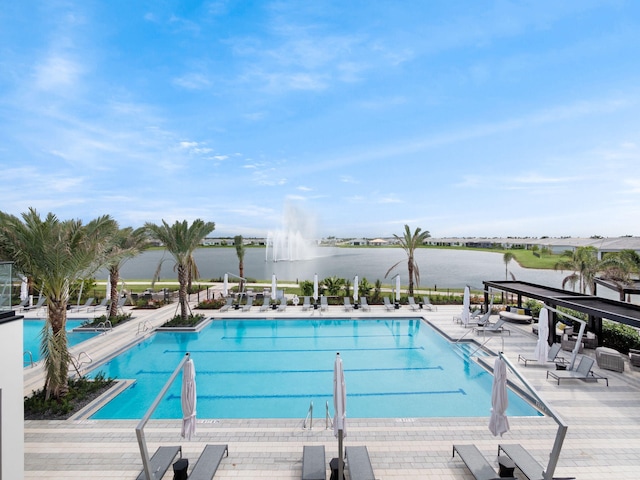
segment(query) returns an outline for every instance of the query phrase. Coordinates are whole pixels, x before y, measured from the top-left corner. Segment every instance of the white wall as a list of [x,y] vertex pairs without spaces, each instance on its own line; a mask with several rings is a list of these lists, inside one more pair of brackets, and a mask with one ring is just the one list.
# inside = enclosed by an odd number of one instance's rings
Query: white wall
[[1,401],[0,410],[1,435],[0,470],[0,480],[21,480],[24,476],[24,415],[23,392],[23,317],[13,317],[19,319],[4,321],[0,318],[0,362],[0,379]]

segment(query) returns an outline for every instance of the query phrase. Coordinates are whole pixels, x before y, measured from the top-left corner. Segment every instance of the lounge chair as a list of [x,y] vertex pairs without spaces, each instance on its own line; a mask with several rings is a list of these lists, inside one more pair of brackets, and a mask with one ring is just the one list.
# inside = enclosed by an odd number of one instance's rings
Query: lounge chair
[[92,307],[92,311],[94,312],[99,309],[106,308],[107,304],[107,303],[109,300],[109,298],[105,297],[100,303]]
[[498,457],[501,451],[509,457],[523,474],[530,480],[544,480],[544,468],[521,444],[499,444],[498,449]]
[[557,380],[557,384],[560,385],[560,380],[565,379],[595,380],[602,379],[606,380],[606,384],[608,387],[608,378],[600,375],[596,374],[591,370],[595,361],[593,358],[586,356],[582,356],[577,368],[574,370],[555,370],[557,371],[549,370],[547,372],[547,380],[550,376]]
[[226,303],[220,308],[220,312],[224,312],[228,311],[231,307],[233,303],[233,297],[229,297],[226,299]]
[[197,461],[188,477],[191,480],[212,480],[225,453],[228,458],[228,445],[217,445],[207,444]]
[[320,298],[321,304],[320,302],[320,307],[321,311],[327,311],[328,309],[328,302],[326,297],[325,296],[321,296]]
[[[547,362],[555,362],[559,363],[564,364],[566,363],[566,359],[562,356],[558,356],[561,349],[561,343],[554,343],[550,348],[548,353]],[[533,358],[527,358],[521,355],[518,355],[518,361],[523,361],[525,368],[528,362],[537,362],[537,359]]]
[[388,297],[383,297],[384,305],[387,311],[391,311],[394,310],[395,307],[394,306],[390,301]]
[[353,310],[353,306],[350,301],[349,297],[343,297],[344,309],[346,311],[348,311]]
[[366,297],[360,297],[360,308],[364,311],[370,311],[371,309],[367,301]]
[[117,311],[123,314],[125,313],[123,308],[127,300],[127,297],[122,297],[118,300],[117,307]]
[[408,296],[408,304],[412,311],[416,311],[419,310],[420,306],[419,305],[415,303],[414,297],[410,296],[409,298]]
[[366,446],[348,446],[345,450],[347,468],[349,472],[349,480],[375,480],[375,477],[370,460],[369,454]]
[[26,307],[27,307],[29,302],[29,298],[26,298],[20,302],[12,307],[15,310],[13,311],[18,311],[18,309],[22,310]]
[[[180,458],[182,458],[182,450],[181,446],[160,446],[150,459],[150,468],[153,478],[162,478],[171,465],[177,454],[180,454]],[[138,475],[137,480],[146,480],[146,476],[144,470]]]
[[251,308],[253,303],[253,297],[248,297],[247,300],[246,304],[242,307],[242,311],[250,311]]
[[280,303],[277,309],[279,311],[285,311],[287,306],[287,301],[284,297],[280,299]]
[[303,312],[304,311],[307,311],[311,309],[310,296],[304,296],[302,307]]
[[504,325],[507,322],[503,319],[499,319],[495,324],[493,324],[486,326],[478,326],[474,327],[474,331],[479,334],[480,332],[499,333],[508,332],[510,336],[510,330],[505,328]]
[[91,297],[86,300],[85,304],[74,307],[72,307],[71,311],[74,312],[78,312],[85,308],[88,310],[89,307],[91,307],[94,301],[94,297]]
[[325,446],[321,445],[315,446],[303,446],[302,475],[302,480],[326,480]]
[[425,295],[424,297],[423,295],[423,299],[422,304],[423,302],[423,308],[432,311],[437,311],[437,307],[430,302],[430,300],[429,296]]
[[263,303],[260,307],[259,311],[264,312],[262,311],[267,311],[271,308],[270,297],[266,295],[263,298]]
[[31,306],[29,306],[23,307],[23,310],[26,311],[32,310],[36,310],[44,306],[44,302],[46,301],[46,297],[42,296],[44,297],[40,297],[37,303]]
[[455,453],[458,452],[458,454],[476,480],[499,480],[507,478],[514,480],[514,477],[501,477],[489,463],[484,456],[475,445],[453,445],[453,457],[455,457]]

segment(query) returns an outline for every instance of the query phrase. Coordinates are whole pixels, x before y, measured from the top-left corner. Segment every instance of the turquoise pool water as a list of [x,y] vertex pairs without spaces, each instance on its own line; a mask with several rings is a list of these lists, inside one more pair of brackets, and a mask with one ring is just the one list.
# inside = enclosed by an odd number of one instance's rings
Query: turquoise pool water
[[[37,362],[40,358],[41,333],[45,324],[45,320],[39,319],[24,319],[23,324],[23,352],[31,352],[33,358],[33,362]],[[69,346],[73,346],[95,336],[98,332],[73,332],[72,330],[81,326],[88,319],[68,319],[66,324],[67,335]],[[23,361],[28,362],[28,357],[26,354]]]
[[[481,417],[490,415],[492,376],[468,358],[425,323],[415,319],[397,320],[217,320],[199,333],[159,332],[97,369],[114,378],[135,379],[135,383],[93,415],[93,419],[138,419],[142,417],[186,352],[190,352],[196,368],[197,396],[197,414],[199,418],[305,418],[310,402],[314,402],[315,418],[323,418],[327,400],[332,413],[333,366],[336,352],[340,352],[344,365],[347,394],[347,412],[349,417],[372,418],[429,417]],[[181,418],[180,374],[152,418]],[[510,391],[508,414],[514,416],[540,415],[527,403]]]

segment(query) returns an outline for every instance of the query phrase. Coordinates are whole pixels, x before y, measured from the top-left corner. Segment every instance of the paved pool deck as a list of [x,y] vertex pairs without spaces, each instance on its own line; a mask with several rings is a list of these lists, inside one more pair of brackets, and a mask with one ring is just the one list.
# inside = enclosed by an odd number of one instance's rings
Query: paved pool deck
[[[560,386],[545,377],[554,364],[539,365],[534,362],[525,367],[517,362],[518,354],[532,356],[536,338],[527,324],[508,324],[512,335],[497,335],[487,346],[494,351],[502,350],[519,371],[565,420],[569,427],[554,476],[582,479],[640,479],[640,370],[626,363],[624,374],[593,368],[609,378],[609,387],[603,382],[563,381]],[[511,430],[501,438],[492,436],[488,429],[489,404],[486,418],[443,418],[349,419],[346,445],[367,445],[377,479],[470,479],[474,479],[458,456],[452,458],[452,444],[474,443],[497,469],[497,447],[499,443],[521,443],[542,464],[546,466],[558,427],[551,417],[509,418]],[[215,479],[301,479],[303,445],[325,445],[327,462],[337,455],[337,442],[331,430],[325,429],[324,415],[316,413],[312,429],[304,429],[302,411],[300,419],[255,419],[235,420],[198,418],[196,436],[189,442],[180,437],[181,420],[151,420],[144,431],[150,453],[162,445],[182,445],[184,455],[193,464],[207,443],[229,444],[229,457],[223,459],[216,474]],[[25,421],[25,479],[136,479],[142,467],[135,431],[136,421],[99,421],[78,419],[65,421]],[[76,356],[83,350],[96,362],[149,334],[176,312],[174,305],[157,310],[134,310],[134,320],[71,349]],[[345,312],[343,307],[333,306],[322,317],[367,318],[421,316],[452,338],[475,335],[452,318],[460,313],[461,306],[439,306],[437,311],[411,311],[407,306],[389,312],[382,306],[373,306],[368,313],[357,310]],[[255,306],[251,311],[204,311],[214,318],[266,318]],[[318,311],[302,312],[301,307],[290,306],[283,312],[267,312],[267,318],[302,318],[320,315]],[[42,385],[42,368],[25,368],[25,395]],[[93,315],[80,311],[71,317]],[[163,479],[173,479],[171,468]],[[587,355],[594,356],[594,350],[584,350]]]

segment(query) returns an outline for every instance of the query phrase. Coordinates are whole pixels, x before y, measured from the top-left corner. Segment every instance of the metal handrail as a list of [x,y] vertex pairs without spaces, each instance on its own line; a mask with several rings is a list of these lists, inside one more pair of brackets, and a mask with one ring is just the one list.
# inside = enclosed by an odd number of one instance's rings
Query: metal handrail
[[307,428],[307,420],[309,420],[309,429],[312,429],[313,417],[313,402],[310,402],[310,405],[306,416],[303,423],[303,428]]
[[488,338],[479,346],[472,352],[468,355],[471,357],[472,356],[478,351],[491,341],[497,338],[500,338],[502,344],[500,352],[504,351],[504,337],[500,336],[500,337],[490,337]]
[[29,363],[30,367],[33,367],[34,365],[32,352],[28,350],[27,350],[23,352],[23,366],[24,364],[24,356],[27,355],[28,355],[29,359]]
[[153,325],[147,320],[143,321],[145,322],[139,322],[138,325],[138,329],[136,335],[140,334],[142,332],[140,331],[145,332],[151,329],[153,329]]
[[[71,364],[74,368],[78,376],[81,377],[80,369],[82,365],[92,363],[92,359],[90,355],[85,351],[81,351],[76,358],[70,356],[70,360]],[[83,354],[89,361],[81,361]]]
[[147,480],[158,480],[151,468],[151,464],[149,455],[144,434],[144,427],[165,395],[175,379],[180,372],[185,362],[190,358],[190,354],[186,353],[185,357],[180,361],[177,367],[145,414],[136,427],[136,434],[142,458],[144,478]]
[[325,425],[325,429],[333,428],[333,420],[329,412],[329,403],[327,400],[326,405]]
[[109,319],[105,321],[101,322],[96,326],[96,330],[102,330],[104,334],[108,331],[113,329],[112,323]]

